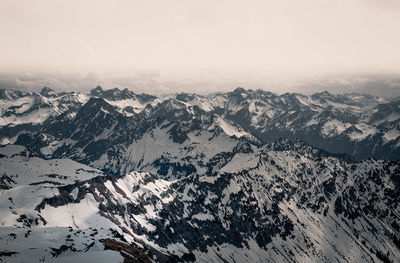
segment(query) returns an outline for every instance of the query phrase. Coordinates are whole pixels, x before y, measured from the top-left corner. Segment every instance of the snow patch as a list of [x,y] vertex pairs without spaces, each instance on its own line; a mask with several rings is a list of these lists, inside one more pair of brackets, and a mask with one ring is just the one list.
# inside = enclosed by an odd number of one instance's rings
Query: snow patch
[[385,143],[387,143],[391,141],[396,140],[400,135],[400,131],[395,129],[391,129],[393,130],[390,130],[386,132],[385,133],[382,137]]

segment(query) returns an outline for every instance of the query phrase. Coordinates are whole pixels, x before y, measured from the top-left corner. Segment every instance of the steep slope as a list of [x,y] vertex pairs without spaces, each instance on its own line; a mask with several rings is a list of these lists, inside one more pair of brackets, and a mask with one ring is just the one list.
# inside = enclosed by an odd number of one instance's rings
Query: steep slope
[[[164,194],[146,192],[140,205],[145,209],[141,214],[137,208],[132,210],[103,208],[113,216],[118,215],[122,218],[133,217],[134,221],[124,220],[126,229],[135,229],[141,235],[145,235],[147,244],[155,243],[161,251],[182,256],[189,254],[197,260],[212,261],[263,262],[268,261],[275,262],[346,261],[355,262],[360,261],[373,262],[386,256],[395,262],[400,259],[399,242],[399,181],[400,167],[398,162],[386,162],[370,160],[359,163],[348,162],[315,149],[300,142],[284,140],[261,148],[255,152],[239,153],[218,162],[222,168],[208,175],[199,176],[195,175],[174,183]],[[130,200],[141,193],[143,182],[158,182],[150,178],[128,189],[130,180],[122,179],[116,183],[116,187],[107,189],[113,191],[114,199]],[[144,228],[138,227],[137,219],[145,221],[141,224]]]
[[42,157],[51,158],[69,158],[114,174],[120,174],[136,170],[150,171],[171,179],[189,175],[196,172],[203,173],[207,170],[213,157],[223,152],[232,151],[241,140],[257,141],[254,137],[224,120],[214,113],[208,113],[196,107],[191,106],[173,99],[169,99],[153,107],[149,105],[141,113],[128,117],[121,113],[102,98],[91,98],[85,105],[80,108],[74,118],[68,118],[62,115],[44,126],[38,133],[21,135],[15,143],[25,145]]
[[[61,227],[71,230],[70,250],[60,253],[61,257],[74,255],[73,249],[85,250],[83,243],[90,242],[79,235],[78,228],[95,229],[88,233],[97,232],[94,249],[102,249],[98,235],[110,242],[117,242],[109,228],[119,232],[125,241],[110,246],[114,248],[128,246],[142,251],[156,262],[176,261],[233,262],[375,262],[380,259],[396,262],[400,259],[399,235],[400,215],[399,207],[400,165],[399,161],[380,161],[371,159],[360,162],[354,162],[312,147],[299,141],[285,139],[263,146],[257,146],[243,141],[236,151],[223,153],[213,160],[213,166],[204,174],[193,174],[183,179],[171,182],[159,179],[153,174],[133,172],[121,177],[100,175],[92,178],[80,180],[69,185],[52,186],[51,194],[43,194],[39,191],[33,192],[32,202],[22,208],[18,204],[26,204],[21,195],[14,194],[18,187],[2,191],[2,202],[9,202],[11,196],[14,204],[9,204],[18,215],[11,212],[1,213],[3,225],[1,242],[7,241],[16,245],[10,251],[20,252],[9,259],[27,254],[27,250],[18,250],[23,234],[30,230],[34,233],[43,233],[41,217],[48,223],[47,227]],[[21,217],[22,211],[39,225],[23,223],[28,221]],[[43,252],[47,259],[52,256]],[[17,230],[13,225],[23,227]],[[10,240],[10,232],[15,234]]]
[[[126,256],[119,246],[128,245],[129,257],[141,258],[141,262],[151,262],[150,257],[144,246],[139,243],[134,247],[135,242],[131,236],[127,237],[130,243],[121,235],[122,231],[119,227],[119,223],[102,216],[99,210],[99,200],[78,188],[83,185],[89,186],[115,179],[115,176],[109,177],[100,171],[67,159],[42,160],[21,146],[10,145],[0,148],[0,260],[4,262],[116,262],[121,262]],[[46,201],[52,206],[44,209]],[[56,198],[61,194],[69,193],[61,198]],[[106,247],[113,250],[105,250]],[[164,256],[159,254],[160,259]]]
[[137,94],[127,89],[121,90],[117,88],[107,90],[103,90],[101,86],[97,86],[96,88],[90,91],[90,97],[102,98],[108,103],[116,107],[118,111],[127,116],[131,116],[135,113],[139,113],[149,104],[154,105],[161,101],[161,100],[154,96],[147,94]]
[[58,94],[45,86],[40,93],[15,91],[0,89],[0,144],[14,143],[20,134],[23,134],[36,132],[46,125],[49,120],[62,114],[64,114],[70,118],[75,115],[77,111],[87,100],[86,95],[73,92],[67,93],[63,92]]
[[387,101],[381,98],[360,94],[333,95],[327,92],[319,93],[309,96],[292,93],[287,93],[280,96],[268,92],[237,89],[233,92],[225,95],[227,101],[224,114],[225,118],[233,121],[265,143],[272,142],[280,138],[295,138],[303,140],[316,147],[321,148],[333,153],[343,153],[351,155],[357,159],[364,159],[370,157],[381,159],[399,159],[400,155],[400,110],[398,101]]
[[[103,257],[116,260],[121,258],[118,253],[109,256],[103,252],[103,245],[98,241],[91,240],[93,232],[92,227],[96,226],[96,216],[95,211],[97,205],[91,206],[90,199],[85,203],[65,207],[60,211],[46,215],[34,208],[45,198],[50,198],[60,193],[58,188],[95,177],[101,177],[105,176],[102,172],[67,159],[53,160],[45,160],[38,158],[21,146],[12,145],[0,148],[0,188],[0,205],[1,209],[0,216],[0,261],[9,260],[13,262],[32,262],[42,260],[49,260],[58,261],[56,255],[64,250],[71,252],[71,235],[77,241],[74,249],[86,249],[90,243],[92,252],[96,250]],[[106,230],[95,231],[101,236],[113,236]],[[74,190],[69,198],[73,200],[79,193]],[[75,230],[66,226],[72,219]],[[67,257],[59,259],[59,262],[68,262]],[[90,258],[95,258],[97,254],[91,253]],[[81,259],[86,257],[82,254]]]
[[[288,93],[280,95],[260,90],[247,90],[240,88],[228,93],[219,93],[206,96],[184,93],[163,97],[157,97],[145,94],[136,94],[127,89],[121,90],[117,88],[108,90],[97,87],[88,94],[62,93],[57,94],[46,89],[41,94],[10,91],[2,91],[3,109],[3,124],[0,128],[0,136],[3,144],[16,142],[27,146],[43,157],[66,157],[115,173],[122,173],[138,169],[154,172],[169,152],[161,149],[171,149],[172,153],[180,152],[186,147],[192,147],[188,141],[195,137],[194,141],[204,145],[204,139],[197,138],[199,134],[208,140],[214,135],[206,134],[219,130],[228,137],[245,138],[251,141],[263,144],[272,142],[280,138],[297,138],[317,147],[333,153],[348,154],[359,160],[371,157],[396,160],[400,159],[400,102],[395,99],[391,100],[360,94],[333,95],[327,92],[317,93],[310,96],[294,93]],[[81,142],[70,133],[73,129],[81,131],[96,131],[89,143],[88,136]],[[169,160],[177,158],[176,163],[187,166],[181,152],[168,157],[171,167],[163,170],[173,169],[180,170]],[[146,160],[146,153],[141,149],[150,142],[152,148],[160,149],[158,155]],[[101,117],[103,113],[96,114],[106,108],[107,124],[103,125]],[[37,99],[42,106],[31,107]],[[182,176],[191,173],[177,172]],[[201,160],[205,164],[209,159]],[[210,140],[213,145],[219,144]],[[187,171],[194,169],[187,167]]]

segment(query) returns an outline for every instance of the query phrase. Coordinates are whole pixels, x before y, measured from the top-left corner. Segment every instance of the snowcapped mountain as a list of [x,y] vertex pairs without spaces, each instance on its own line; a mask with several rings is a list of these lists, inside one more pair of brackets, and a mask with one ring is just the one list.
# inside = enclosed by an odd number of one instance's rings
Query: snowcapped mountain
[[[87,250],[87,246],[83,243],[92,244],[91,236],[89,234],[93,233],[91,224],[96,216],[88,203],[82,203],[76,207],[70,205],[61,215],[59,211],[50,212],[46,214],[36,208],[44,198],[49,198],[59,194],[59,187],[65,187],[71,184],[97,177],[105,176],[102,172],[67,159],[42,160],[21,146],[11,145],[0,148],[0,205],[1,209],[0,218],[0,250],[1,260],[15,262],[39,262],[42,258],[47,260],[63,250],[63,244],[68,246],[71,235],[78,241],[76,245]],[[75,224],[79,224],[79,231],[76,225],[72,225],[77,229],[73,232],[65,225],[75,213],[80,214],[79,219],[74,220]],[[103,246],[93,245],[93,250],[97,250],[102,256],[108,256],[103,252]],[[107,235],[104,231],[98,235]],[[71,196],[78,195],[75,191]],[[95,252],[91,256],[96,257]]]
[[[343,153],[351,155],[357,159],[372,157],[388,159],[398,159],[400,155],[399,150],[399,136],[396,136],[399,129],[400,119],[398,101],[387,101],[382,98],[359,94],[333,95],[327,92],[319,93],[308,96],[291,93],[287,93],[279,96],[272,93],[261,91],[247,91],[243,89],[236,89],[233,93],[221,94],[225,100],[223,117],[228,120],[234,122],[259,139],[264,143],[272,142],[280,138],[295,138],[303,140],[316,147],[335,153]],[[390,117],[379,114],[381,107]]]
[[238,126],[231,124],[212,112],[207,112],[174,99],[167,99],[154,106],[149,105],[141,112],[132,116],[127,116],[101,98],[91,98],[77,113],[73,119],[61,115],[48,123],[37,133],[32,136],[20,135],[16,143],[26,145],[42,157],[70,158],[114,174],[124,173],[135,170],[154,172],[169,178],[178,178],[196,172],[205,172],[211,159],[222,152],[232,151],[240,140],[257,141],[254,137],[244,131]]
[[325,92],[307,96],[295,93],[278,95],[267,91],[238,89],[227,93],[217,93],[206,96],[184,93],[160,97],[119,89],[103,90],[99,85],[89,93],[64,92],[58,93],[46,87],[40,93],[0,90],[0,182],[0,260],[7,262],[35,261],[66,262],[76,261],[125,262],[375,262],[398,262],[400,258],[400,213],[399,209],[400,169],[400,100],[382,98],[360,94],[335,95]]
[[68,93],[63,92],[58,94],[49,88],[45,87],[41,91],[40,93],[16,91],[0,89],[0,140],[1,144],[14,143],[20,134],[36,132],[42,128],[45,123],[51,119],[64,113],[71,118],[77,111],[88,99],[86,95],[72,92]]
[[228,93],[219,93],[207,96],[182,93],[165,97],[159,97],[143,94],[136,94],[126,89],[103,90],[99,85],[88,94],[72,93],[55,93],[44,87],[41,94],[10,91],[2,91],[2,112],[0,134],[3,144],[10,142],[25,145],[43,158],[69,158],[114,174],[126,173],[130,171],[139,170],[157,173],[168,178],[178,178],[200,171],[205,172],[213,157],[224,151],[232,150],[240,139],[259,144],[271,143],[280,138],[295,138],[332,153],[347,154],[358,160],[370,158],[398,160],[400,156],[400,100],[391,100],[360,94],[335,95],[325,92],[315,94],[308,96],[293,93],[280,95],[259,90],[253,91],[240,88]]
[[151,95],[145,94],[136,94],[131,91],[127,89],[121,90],[117,88],[112,89],[108,90],[103,90],[100,85],[96,87],[96,88],[90,91],[90,96],[93,97],[102,98],[108,103],[112,105],[118,109],[118,111],[128,116],[130,116],[135,113],[141,112],[147,104],[153,105],[161,101],[156,97]]
[[154,262],[358,262],[377,262],[381,260],[396,262],[400,259],[399,225],[400,221],[399,198],[400,161],[382,161],[371,159],[360,162],[349,161],[340,156],[335,156],[296,140],[283,139],[270,144],[256,145],[243,141],[235,152],[226,152],[214,161],[214,168],[203,174],[194,174],[176,181],[167,181],[147,172],[133,172],[119,176],[106,175],[100,171],[69,160],[62,159],[42,160],[21,146],[8,145],[0,148],[2,181],[0,223],[1,247],[8,249],[2,252],[2,260],[8,262],[25,261],[28,257],[30,262],[41,260],[55,262],[98,260],[102,262]]

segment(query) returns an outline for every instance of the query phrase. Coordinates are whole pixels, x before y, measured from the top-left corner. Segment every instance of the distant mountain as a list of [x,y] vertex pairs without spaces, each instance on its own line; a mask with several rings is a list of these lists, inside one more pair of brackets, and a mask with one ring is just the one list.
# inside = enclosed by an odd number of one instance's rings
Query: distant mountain
[[143,172],[133,172],[118,176],[110,176],[90,167],[65,159],[43,160],[21,146],[9,145],[0,148],[1,199],[0,234],[1,259],[5,262],[35,261],[54,262],[85,262],[95,260],[101,262],[166,262],[398,262],[400,258],[400,199],[400,162],[369,159],[361,162],[355,162],[312,147],[298,140],[282,139],[264,146],[241,141],[233,151],[222,152],[214,158],[212,167],[204,174],[192,174],[182,179],[171,182],[159,179],[157,175]]
[[74,93],[55,93],[47,88],[43,89],[41,93],[27,93],[9,90],[1,90],[0,140],[3,144],[16,142],[26,146],[43,158],[69,158],[114,174],[124,173],[135,170],[142,170],[159,174],[168,178],[179,178],[196,172],[204,173],[214,157],[223,151],[232,151],[239,141],[243,140],[258,144],[270,143],[282,138],[292,138],[304,141],[315,147],[337,154],[347,154],[358,160],[373,157],[379,159],[400,160],[400,100],[390,100],[363,94],[334,95],[327,92],[318,93],[308,96],[295,93],[288,93],[281,95],[259,90],[254,91],[240,88],[228,93],[218,93],[208,96],[184,93],[163,97],[135,93],[126,89],[103,90],[99,85],[88,94]]
[[57,97],[57,93],[53,90],[52,89],[47,87],[43,87],[40,92],[40,96],[41,95],[45,97],[52,98]]
[[124,114],[129,116],[135,113],[142,111],[147,104],[153,104],[159,102],[156,97],[151,95],[145,94],[136,94],[131,91],[127,89],[121,90],[117,88],[112,89],[108,90],[103,90],[100,85],[90,91],[90,97],[102,98],[108,103],[115,107]]
[[56,93],[52,90],[45,87],[40,93],[16,91],[0,89],[0,142],[3,144],[14,143],[20,134],[33,133],[39,131],[49,121],[55,117],[65,113],[69,118],[73,117],[81,106],[88,100],[87,96],[79,93]]
[[296,93],[276,94],[266,91],[238,88],[231,92],[213,94],[206,96],[190,93],[182,93],[159,97],[118,89],[104,90],[99,86],[87,93],[65,92],[58,93],[46,87],[38,93],[0,89],[0,247],[0,262],[17,262],[257,262],[400,262],[400,102],[399,98],[387,99],[361,94],[334,95],[326,91],[308,96]]

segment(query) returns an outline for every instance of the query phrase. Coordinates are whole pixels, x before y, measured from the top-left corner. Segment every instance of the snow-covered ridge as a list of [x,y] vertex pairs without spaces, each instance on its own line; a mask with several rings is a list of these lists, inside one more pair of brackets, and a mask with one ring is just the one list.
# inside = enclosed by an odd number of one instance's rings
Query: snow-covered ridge
[[[302,140],[318,148],[322,148],[330,152],[348,154],[360,160],[370,157],[381,159],[400,159],[400,136],[396,136],[400,131],[400,113],[399,102],[362,94],[352,94],[336,95],[325,92],[308,96],[296,93],[276,94],[259,90],[254,91],[239,88],[231,92],[214,94],[207,96],[183,93],[162,97],[158,97],[146,94],[137,94],[130,90],[111,89],[107,90],[97,87],[87,94],[75,93],[55,93],[47,90],[41,94],[5,91],[2,97],[5,101],[0,119],[0,142],[4,144],[17,142],[29,146],[37,153],[49,157],[67,157],[113,172],[127,172],[144,166],[136,165],[141,161],[136,159],[140,152],[130,150],[136,145],[143,145],[148,136],[162,128],[164,134],[159,137],[167,137],[175,143],[173,147],[168,141],[163,142],[161,148],[171,147],[165,153],[178,151],[182,144],[190,144],[189,140],[206,131],[225,134],[229,137],[245,138],[255,143],[263,144],[272,142],[280,138],[294,138]],[[109,158],[109,150],[115,151],[117,149],[117,156]],[[73,127],[74,133],[65,132],[66,127]],[[97,155],[91,150],[100,146],[100,151]],[[161,154],[152,160],[155,161],[165,155],[160,151],[156,151]],[[135,156],[133,161],[129,162],[127,155]],[[105,125],[102,118],[109,118]],[[85,139],[78,137],[85,132]],[[84,121],[81,116],[89,116]]]
[[[92,168],[71,161],[39,159],[21,146],[8,146],[0,148],[0,168],[13,180],[7,189],[0,190],[0,244],[10,252],[18,252],[3,258],[6,263],[26,259],[64,262],[73,259],[77,262],[87,261],[97,253],[104,256],[99,262],[117,261],[133,252],[142,253],[155,262],[164,262],[174,258],[187,262],[195,261],[218,262],[232,261],[241,262],[311,262],[322,261],[357,262],[375,262],[385,257],[394,262],[400,260],[400,253],[396,244],[399,240],[399,234],[395,227],[400,223],[399,198],[399,188],[400,163],[392,161],[367,160],[362,162],[349,161],[314,148],[300,141],[283,139],[275,143],[246,150],[244,144],[229,157],[220,160],[221,168],[204,175],[196,174],[171,182],[160,179],[155,175],[144,172],[132,172],[122,176],[107,176]],[[120,242],[133,250],[117,253],[112,250],[104,250],[106,242]],[[37,180],[50,173],[47,183]]]
[[27,123],[40,124],[51,117],[57,116],[68,110],[75,111],[88,100],[88,96],[84,94],[72,92],[68,93],[63,92],[58,94],[45,86],[40,93],[30,92],[21,92],[10,90],[2,90],[0,98],[0,126],[25,124]]
[[[134,257],[156,262],[177,261],[218,262],[319,262],[374,262],[381,260],[399,261],[399,216],[400,134],[399,130],[400,102],[363,95],[334,95],[326,92],[312,95],[290,94],[277,95],[269,92],[238,89],[232,92],[207,96],[183,93],[161,98],[120,89],[106,90],[97,88],[89,94],[59,93],[46,89],[39,93],[0,92],[0,98],[8,105],[2,116],[22,118],[46,109],[49,117],[34,123],[10,123],[0,127],[0,134],[10,142],[20,143],[28,147],[8,144],[0,147],[0,244],[3,261],[42,260],[60,262],[100,260],[108,263]],[[388,161],[366,158],[372,156],[394,160]],[[330,152],[350,154],[359,161],[354,161],[351,157]],[[316,148],[302,141],[312,142]]]

